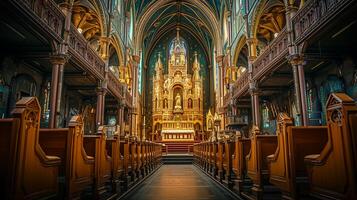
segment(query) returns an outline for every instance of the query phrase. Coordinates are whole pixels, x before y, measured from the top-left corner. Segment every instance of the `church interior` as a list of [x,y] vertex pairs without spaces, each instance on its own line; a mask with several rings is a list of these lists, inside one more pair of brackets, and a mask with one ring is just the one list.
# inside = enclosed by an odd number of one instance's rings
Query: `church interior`
[[344,200],[357,199],[357,38],[357,0],[1,0],[0,29],[0,174],[3,182],[0,195],[5,199],[85,199],[180,200],[263,199]]

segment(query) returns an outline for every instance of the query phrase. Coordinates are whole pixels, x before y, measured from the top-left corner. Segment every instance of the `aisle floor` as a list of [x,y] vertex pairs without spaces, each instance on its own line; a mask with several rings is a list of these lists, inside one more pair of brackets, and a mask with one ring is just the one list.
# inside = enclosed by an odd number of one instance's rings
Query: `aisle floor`
[[237,199],[214,181],[193,165],[162,165],[160,169],[142,183],[122,199],[135,200],[222,200],[226,200]]

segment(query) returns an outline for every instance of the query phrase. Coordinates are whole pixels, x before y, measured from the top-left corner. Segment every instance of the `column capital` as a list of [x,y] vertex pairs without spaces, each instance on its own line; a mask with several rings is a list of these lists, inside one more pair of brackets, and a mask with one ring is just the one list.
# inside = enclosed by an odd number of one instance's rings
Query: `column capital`
[[106,94],[108,91],[108,89],[103,87],[97,87],[95,90],[98,96],[99,95],[106,95]]
[[57,54],[55,55],[51,55],[49,58],[50,62],[55,65],[64,65],[68,60],[69,56],[65,54]]
[[291,65],[302,65],[304,62],[305,61],[303,55],[299,54],[293,54],[288,56],[287,55],[287,59]]
[[255,80],[250,80],[249,83],[249,93],[252,95],[259,95],[260,92],[257,81]]
[[258,39],[256,38],[247,38],[246,41],[248,45],[257,45],[258,43]]
[[133,63],[136,68],[139,64],[140,62],[140,55],[132,55],[132,58],[134,62]]

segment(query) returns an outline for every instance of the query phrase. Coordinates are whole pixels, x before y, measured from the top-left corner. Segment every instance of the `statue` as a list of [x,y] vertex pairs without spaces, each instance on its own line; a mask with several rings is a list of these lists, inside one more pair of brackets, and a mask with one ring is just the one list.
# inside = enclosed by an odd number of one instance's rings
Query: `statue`
[[178,92],[175,98],[175,108],[174,106],[175,110],[177,109],[181,109],[182,108],[181,105],[181,97],[179,93]]

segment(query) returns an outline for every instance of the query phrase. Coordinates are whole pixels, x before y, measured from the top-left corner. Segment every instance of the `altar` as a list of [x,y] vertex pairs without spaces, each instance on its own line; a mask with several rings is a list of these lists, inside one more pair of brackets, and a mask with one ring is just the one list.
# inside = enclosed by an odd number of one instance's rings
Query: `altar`
[[[196,131],[203,131],[203,102],[202,79],[200,75],[200,64],[198,60],[198,55],[195,51],[193,55],[194,58],[191,66],[189,66],[185,41],[179,36],[179,30],[178,28],[176,38],[174,38],[169,47],[169,56],[167,60],[167,64],[168,68],[166,73],[164,73],[164,66],[161,59],[161,55],[159,53],[155,66],[155,75],[153,79],[153,97],[152,101],[153,109],[152,111],[153,133],[160,136],[161,141],[172,141],[177,142],[181,141],[185,142],[190,141],[194,141]],[[192,74],[187,72],[192,70]]]
[[175,130],[162,130],[161,133],[161,140],[164,141],[194,141],[195,131],[193,130],[179,130],[173,129]]

